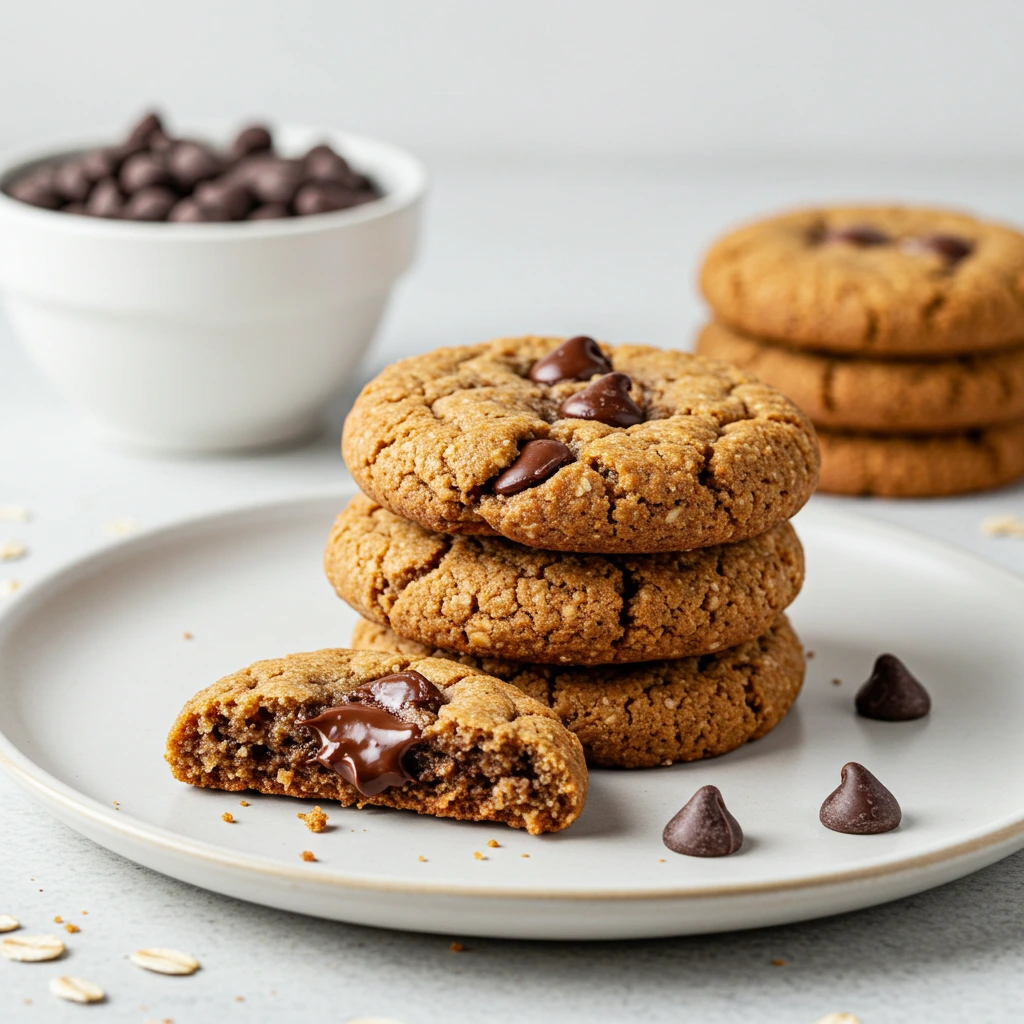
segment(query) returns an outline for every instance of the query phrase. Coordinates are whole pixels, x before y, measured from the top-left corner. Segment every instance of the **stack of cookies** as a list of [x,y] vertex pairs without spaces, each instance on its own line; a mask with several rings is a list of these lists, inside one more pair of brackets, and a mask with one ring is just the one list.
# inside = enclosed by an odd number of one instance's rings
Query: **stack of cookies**
[[803,583],[803,552],[789,521],[814,490],[820,465],[814,430],[799,409],[779,391],[731,367],[676,351],[533,336],[439,350],[392,365],[363,389],[346,423],[342,453],[362,492],[338,517],[328,541],[324,565],[333,588],[362,616],[351,646],[410,657],[440,656],[506,681],[548,706],[578,738],[591,765],[648,767],[722,754],[770,731],[789,710],[803,682],[804,660],[800,643],[783,613]]
[[909,497],[942,496],[994,488],[1024,477],[1024,236],[1008,228],[952,212],[901,207],[812,209],[753,224],[724,237],[707,254],[700,281],[715,318],[700,334],[698,353],[735,364],[779,388],[802,408],[818,428],[822,454],[821,489],[838,493]]

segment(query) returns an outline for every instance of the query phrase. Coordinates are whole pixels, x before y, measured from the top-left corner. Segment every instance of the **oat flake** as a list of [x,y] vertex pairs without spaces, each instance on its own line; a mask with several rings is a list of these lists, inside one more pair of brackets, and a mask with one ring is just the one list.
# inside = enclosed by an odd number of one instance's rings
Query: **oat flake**
[[10,960],[22,962],[39,962],[55,959],[62,955],[65,950],[65,945],[60,938],[50,935],[27,935],[6,939],[0,942],[0,954]]
[[153,947],[151,948],[138,950],[130,955],[130,960],[139,967],[158,973],[170,975],[190,975],[199,969],[200,965],[197,960],[185,953],[164,947]]
[[106,997],[103,989],[88,980],[71,976],[59,976],[50,979],[49,986],[50,992],[59,998],[78,1003],[88,1003],[101,1002]]

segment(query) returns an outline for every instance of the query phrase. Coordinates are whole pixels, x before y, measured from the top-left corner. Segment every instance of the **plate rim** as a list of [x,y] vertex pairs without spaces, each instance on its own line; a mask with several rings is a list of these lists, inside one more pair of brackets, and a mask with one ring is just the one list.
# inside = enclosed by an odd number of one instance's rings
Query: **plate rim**
[[[678,900],[690,901],[775,894],[851,884],[932,867],[1008,843],[1024,835],[1024,805],[1005,822],[946,847],[874,865],[790,879],[698,886],[677,886],[640,890],[525,888],[423,881],[404,881],[352,875],[336,869],[311,871],[260,856],[229,850],[140,820],[127,813],[113,810],[41,768],[8,737],[0,721],[0,767],[21,788],[46,804],[61,807],[71,819],[86,820],[100,830],[209,868],[222,868],[339,890],[507,900],[621,901]],[[0,647],[26,615],[80,577],[118,560],[193,531],[217,528],[239,518],[258,519],[282,513],[296,513],[304,507],[346,500],[357,492],[350,486],[257,503],[246,503],[188,517],[148,529],[119,542],[98,547],[60,565],[26,587],[7,609],[0,610]],[[956,545],[902,526],[815,502],[813,515],[859,531],[871,532],[978,573],[982,572],[1024,592],[1024,577]]]

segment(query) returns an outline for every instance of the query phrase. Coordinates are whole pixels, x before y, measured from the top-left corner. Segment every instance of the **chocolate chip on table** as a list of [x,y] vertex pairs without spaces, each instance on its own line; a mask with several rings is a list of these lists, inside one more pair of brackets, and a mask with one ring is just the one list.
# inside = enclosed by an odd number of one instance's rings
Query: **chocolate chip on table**
[[140,190],[156,186],[171,185],[172,179],[165,161],[160,157],[148,152],[142,152],[131,156],[125,161],[120,170],[118,180],[123,191],[130,195]]
[[252,196],[246,186],[229,178],[220,178],[197,185],[193,196],[199,205],[216,213],[216,219],[229,220],[238,220],[243,218],[253,206]]
[[103,218],[112,219],[120,217],[124,207],[124,198],[114,178],[107,178],[98,182],[94,187],[85,204],[87,214]]
[[740,849],[743,841],[743,832],[738,822],[726,807],[720,791],[714,785],[707,785],[700,788],[664,828],[662,838],[665,846],[676,853],[700,857],[715,857],[728,855]]
[[151,186],[139,190],[129,197],[123,208],[121,215],[122,219],[140,221],[162,221],[166,219],[177,201],[177,196],[168,188],[161,186]]
[[241,130],[232,143],[229,151],[231,159],[238,160],[253,153],[268,152],[273,149],[273,141],[270,131],[263,125],[252,125]]
[[973,253],[973,244],[969,241],[956,235],[940,234],[910,238],[906,239],[901,247],[907,252],[914,255],[932,253],[942,257],[950,264],[956,264]]
[[611,363],[603,353],[594,339],[587,336],[576,336],[565,341],[550,353],[533,364],[528,375],[530,380],[539,383],[553,384],[565,380],[587,381],[596,374],[605,374],[612,371]]
[[62,205],[62,200],[55,186],[53,169],[49,167],[42,167],[36,169],[13,183],[7,191],[11,197],[28,204],[45,209],[56,210]]
[[255,208],[247,215],[246,220],[254,221],[280,219],[291,217],[291,212],[287,204],[281,203],[265,203]]
[[521,448],[518,458],[498,476],[493,485],[494,494],[506,496],[517,494],[548,479],[560,468],[572,460],[572,452],[564,443],[552,439],[538,439],[529,441]]
[[898,658],[890,654],[882,654],[877,658],[871,675],[856,693],[855,702],[857,713],[864,717],[881,721],[898,722],[918,719],[927,715],[931,707],[931,700],[927,691]]
[[883,232],[868,225],[855,225],[842,228],[827,229],[820,238],[823,243],[845,243],[861,248],[865,248],[883,245],[891,241],[890,237]]
[[559,417],[595,420],[615,427],[627,427],[643,422],[645,414],[629,395],[631,380],[625,373],[613,372],[600,378],[582,390],[563,401],[559,409]]
[[824,800],[819,812],[819,819],[825,827],[837,832],[862,835],[883,833],[895,829],[900,823],[902,816],[901,808],[893,795],[872,773],[856,762],[849,762],[842,768],[840,785]]
[[199,183],[216,177],[223,169],[222,161],[207,147],[200,143],[186,140],[177,142],[167,153],[166,163],[170,174],[178,188],[184,192],[192,191]]

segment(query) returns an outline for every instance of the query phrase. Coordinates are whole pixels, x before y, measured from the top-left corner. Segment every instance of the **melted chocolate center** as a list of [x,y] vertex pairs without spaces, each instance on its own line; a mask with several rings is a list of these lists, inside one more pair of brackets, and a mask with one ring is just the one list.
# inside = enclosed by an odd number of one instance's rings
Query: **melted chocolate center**
[[546,356],[535,362],[529,372],[529,379],[535,382],[551,384],[564,380],[588,380],[596,374],[610,373],[612,367],[608,359],[602,352],[594,339],[586,336],[578,336],[569,339]]
[[559,468],[572,460],[572,452],[564,443],[550,439],[536,439],[528,442],[523,446],[517,459],[494,480],[493,491],[499,495],[513,495],[542,482],[554,474]]
[[436,686],[414,669],[390,675],[359,685],[347,694],[347,701],[375,705],[387,711],[397,712],[406,707],[417,707],[437,714],[444,701],[444,697]]
[[645,421],[643,412],[630,396],[631,379],[625,373],[613,372],[595,381],[587,387],[566,399],[559,408],[559,417],[595,420],[615,427],[628,427]]

